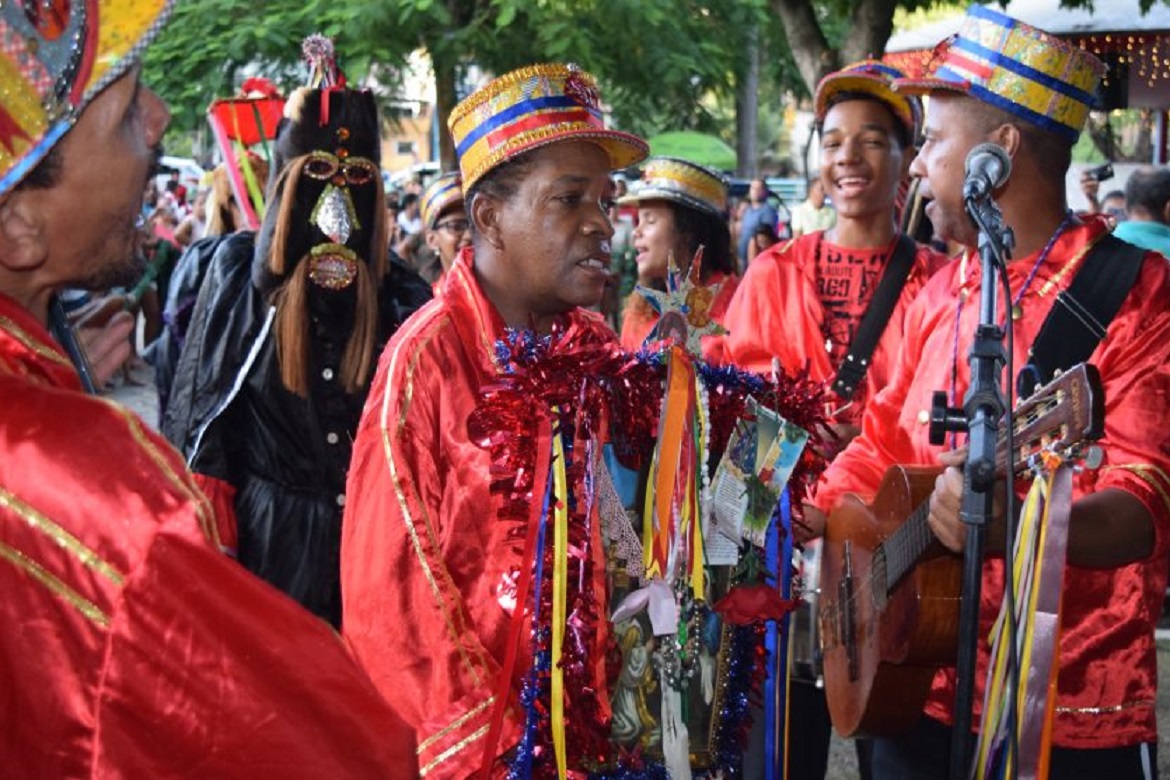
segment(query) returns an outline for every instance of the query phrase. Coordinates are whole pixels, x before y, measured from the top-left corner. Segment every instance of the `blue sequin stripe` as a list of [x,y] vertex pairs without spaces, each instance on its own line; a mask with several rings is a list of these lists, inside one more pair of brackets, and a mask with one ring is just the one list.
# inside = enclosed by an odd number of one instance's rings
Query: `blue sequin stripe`
[[571,97],[561,95],[535,98],[520,102],[502,111],[473,129],[457,147],[457,156],[462,157],[468,149],[486,135],[506,125],[511,122],[542,110],[551,109],[580,109],[589,111],[597,117],[598,114]]
[[30,148],[21,159],[16,162],[0,180],[0,195],[4,194],[17,185],[38,164],[42,161],[63,136],[73,126],[73,119],[69,118],[58,122],[50,128],[43,138]]
[[1058,78],[1036,70],[1020,62],[963,37],[958,37],[952,46],[987,61],[992,66],[1001,67],[1029,80],[1036,82],[1059,93],[1092,107],[1096,102],[1094,96]]
[[[971,96],[1009,112],[1043,128],[1075,142],[1080,135],[1080,131],[1016,103],[993,92],[979,85],[969,83],[968,92]],[[940,67],[937,72],[937,77],[943,80],[966,82],[970,81],[964,76],[946,67]]]

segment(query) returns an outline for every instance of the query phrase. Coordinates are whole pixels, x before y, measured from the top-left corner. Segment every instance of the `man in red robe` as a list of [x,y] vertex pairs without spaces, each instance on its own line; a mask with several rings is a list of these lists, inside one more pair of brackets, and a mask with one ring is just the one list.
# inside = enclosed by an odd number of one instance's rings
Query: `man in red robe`
[[[354,446],[343,527],[342,560],[343,631],[376,685],[416,731],[420,771],[429,778],[464,778],[486,765],[500,773],[520,740],[526,718],[519,691],[533,666],[531,645],[538,628],[512,634],[527,605],[516,584],[537,564],[525,555],[527,528],[499,517],[500,499],[491,489],[495,479],[528,480],[534,486],[527,502],[540,509],[550,464],[535,456],[535,474],[502,473],[469,429],[469,416],[501,374],[495,348],[506,328],[559,333],[560,343],[616,341],[604,320],[582,309],[600,301],[608,276],[612,227],[607,217],[611,171],[635,163],[647,154],[643,141],[602,127],[593,78],[571,66],[537,65],[501,76],[468,97],[450,115],[474,237],[445,276],[437,298],[407,321],[384,350]],[[588,667],[569,671],[588,679],[589,690],[569,690],[564,706],[608,710],[607,683],[603,675],[607,613],[602,578],[605,562],[599,537],[585,541],[567,565],[587,574],[571,584],[570,611],[595,607],[596,629],[581,633]],[[588,722],[581,708],[568,740],[569,766],[580,766],[586,731],[609,726],[604,718]],[[547,434],[524,446],[526,451],[550,452]],[[551,749],[533,760],[551,762]]]
[[[0,77],[0,111],[14,130],[0,153],[0,544],[0,665],[4,670],[0,708],[0,762],[6,776],[26,778],[99,777],[387,777],[416,776],[412,735],[380,698],[330,628],[221,554],[218,533],[231,519],[199,491],[177,452],[126,409],[84,394],[78,372],[48,332],[53,296],[60,287],[105,288],[142,272],[133,252],[141,200],[169,115],[164,102],[139,81],[136,57],[170,10],[159,0],[129,0],[82,15],[80,7],[42,19],[42,4],[10,3],[0,7],[10,61]],[[78,52],[78,59],[36,57],[62,48]]]
[[[996,319],[1014,330],[1013,358],[1017,369],[1029,362],[1029,353],[1058,293],[1068,290],[1087,253],[1109,230],[1104,219],[1076,217],[1066,207],[1064,179],[1073,144],[1081,131],[1102,66],[1092,55],[998,12],[973,5],[954,40],[940,50],[929,78],[896,83],[896,89],[931,93],[924,144],[910,171],[923,177],[924,193],[934,199],[926,211],[939,235],[967,246],[966,255],[933,277],[906,313],[905,340],[886,387],[868,404],[860,436],[833,462],[806,518],[815,528],[844,492],[873,496],[886,469],[895,464],[946,465],[930,500],[930,528],[950,550],[962,550],[967,533],[958,515],[963,485],[962,458],[928,442],[931,394],[943,389],[956,404],[971,384],[967,357],[979,319],[981,269],[975,249],[978,233],[964,210],[964,160],[978,143],[995,143],[1011,156],[1011,174],[993,195],[1016,239],[1007,274],[1013,300],[999,303]],[[1162,256],[1149,252],[1141,261],[1135,282],[1089,360],[1100,370],[1106,407],[1102,467],[1075,476],[1063,584],[1050,778],[1148,778],[1154,776],[1156,663],[1153,631],[1166,589],[1166,556],[1170,543],[1170,439],[1164,425],[1170,391],[1170,270]],[[875,740],[875,777],[930,778],[946,775],[956,676],[953,667],[938,672],[920,724],[904,738]],[[983,569],[979,637],[987,637],[1003,598],[1003,558],[991,533]],[[988,642],[979,641],[975,680],[975,726],[979,720],[989,654]],[[1050,74],[1023,67],[1014,59],[1026,55],[1034,66],[1054,69]],[[970,42],[997,42],[991,54]]]

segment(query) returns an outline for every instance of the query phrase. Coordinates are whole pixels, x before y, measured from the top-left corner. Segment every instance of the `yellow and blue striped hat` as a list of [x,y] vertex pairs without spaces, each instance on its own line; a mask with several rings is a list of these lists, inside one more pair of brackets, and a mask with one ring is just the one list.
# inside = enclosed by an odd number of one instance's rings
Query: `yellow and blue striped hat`
[[728,185],[726,179],[720,174],[706,167],[678,158],[663,156],[648,158],[644,164],[642,178],[630,186],[630,192],[618,201],[623,204],[655,200],[665,200],[680,203],[722,217],[727,207]]
[[72,127],[87,104],[99,93],[128,70],[162,26],[171,11],[172,0],[46,0],[35,2],[0,2],[0,197],[10,191],[38,164]]
[[438,177],[429,183],[423,192],[420,201],[420,215],[422,223],[427,229],[433,229],[435,223],[444,211],[456,204],[462,204],[464,198],[461,186],[461,177],[459,172],[449,172]]
[[1093,55],[1050,34],[992,9],[974,5],[969,7],[957,34],[939,44],[926,76],[896,80],[894,88],[905,95],[945,91],[966,94],[1011,113],[1030,123],[1074,141],[1078,138],[1089,113],[1098,103],[1095,95],[1105,65]]
[[860,92],[872,97],[886,106],[905,129],[907,137],[912,141],[917,138],[922,122],[922,108],[918,97],[894,92],[892,84],[905,76],[903,72],[878,60],[866,59],[824,76],[817,86],[814,97],[814,113],[818,123],[823,123],[833,98],[839,94]]
[[559,141],[584,140],[595,143],[608,153],[612,169],[624,168],[643,160],[648,153],[648,145],[639,137],[605,128],[595,78],[573,65],[543,64],[525,67],[496,78],[467,97],[452,110],[448,123],[459,160],[464,192],[468,192],[484,174],[525,151]]

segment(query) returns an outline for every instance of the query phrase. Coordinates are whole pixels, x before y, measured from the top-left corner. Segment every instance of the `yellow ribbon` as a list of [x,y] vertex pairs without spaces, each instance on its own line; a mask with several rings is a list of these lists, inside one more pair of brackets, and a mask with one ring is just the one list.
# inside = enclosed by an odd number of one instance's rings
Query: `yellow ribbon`
[[[559,779],[565,780],[567,773],[565,742],[564,697],[564,675],[561,663],[566,620],[567,585],[568,575],[568,501],[565,456],[562,434],[558,427],[553,436],[554,510],[554,565],[553,570],[551,660],[551,726],[554,751]],[[554,415],[558,412],[554,406]]]
[[702,524],[701,486],[705,479],[708,466],[704,457],[707,452],[706,429],[706,409],[698,401],[701,397],[700,377],[692,369],[693,394],[696,401],[694,418],[696,425],[694,438],[695,444],[693,459],[693,477],[690,481],[690,486],[693,497],[693,509],[691,541],[691,585],[694,598],[700,601],[705,600],[705,560]]
[[[1024,703],[1028,702],[1029,673],[1038,661],[1034,656],[1037,639],[1037,616],[1041,610],[1039,603],[1044,594],[1042,584],[1047,567],[1063,568],[1063,560],[1050,560],[1048,534],[1053,531],[1050,516],[1057,467],[1060,463],[1058,456],[1046,453],[1043,461],[1048,470],[1044,476],[1035,479],[1025,499],[1012,558],[1012,568],[1016,594],[1017,649],[1019,673],[1014,694],[1021,707],[1016,716],[1016,733],[1022,738],[1025,725]],[[1007,738],[1008,687],[1009,629],[1006,607],[1000,613],[992,630],[992,666],[984,703],[984,723],[979,735],[975,777],[982,780],[996,773],[991,760],[999,742],[1009,753],[999,761],[1003,768],[1012,767],[1038,747],[1037,778],[1043,780],[1048,776],[1047,754],[1050,746],[1056,699],[1058,641],[1051,642],[1053,655],[1045,685],[1044,718],[1038,746],[1021,744],[1021,757],[1013,757],[1015,740]],[[1057,548],[1062,558],[1065,547],[1060,544]],[[1014,774],[1007,770],[1008,780],[1014,780]]]
[[258,219],[263,220],[265,213],[265,205],[262,187],[259,183],[257,177],[246,150],[242,143],[237,140],[237,154],[243,174],[250,199]]

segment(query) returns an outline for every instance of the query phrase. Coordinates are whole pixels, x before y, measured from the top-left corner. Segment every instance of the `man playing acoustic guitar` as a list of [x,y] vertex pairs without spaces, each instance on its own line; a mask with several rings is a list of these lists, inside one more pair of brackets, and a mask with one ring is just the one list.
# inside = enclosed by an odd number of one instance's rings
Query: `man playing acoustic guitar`
[[[931,94],[923,147],[911,168],[933,201],[926,211],[939,235],[969,247],[964,257],[936,274],[908,310],[902,349],[889,383],[867,406],[860,436],[834,461],[805,519],[812,533],[824,533],[825,514],[848,492],[872,498],[887,468],[899,464],[944,465],[929,501],[928,527],[941,544],[955,553],[963,549],[966,528],[959,518],[963,457],[928,442],[932,392],[947,391],[951,405],[961,403],[970,381],[967,358],[979,319],[980,267],[975,247],[979,236],[963,209],[964,162],[971,148],[987,141],[1003,147],[1011,159],[1011,175],[992,195],[1017,241],[1006,271],[1012,300],[999,306],[997,321],[1014,330],[1014,364],[1043,363],[1070,342],[1086,341],[1105,393],[1103,465],[1074,475],[1060,616],[1050,774],[1051,778],[1149,778],[1154,776],[1156,663],[1153,630],[1166,587],[1166,558],[1170,542],[1170,440],[1164,424],[1170,391],[1170,268],[1161,255],[1128,252],[1116,245],[1098,254],[1092,250],[1109,231],[1103,219],[1076,217],[1066,206],[1064,177],[1104,66],[1091,55],[997,12],[972,5],[958,35],[939,47],[927,78],[895,82],[899,91]],[[934,676],[922,716],[909,733],[877,740],[873,753],[876,778],[938,778],[946,776],[956,677],[954,668],[942,668]],[[987,638],[1003,597],[1002,529],[998,546],[991,530],[983,569],[974,723],[979,726],[989,652]],[[1093,310],[1097,296],[1082,294],[1091,270],[1104,266],[1096,288],[1114,286],[1119,307],[1097,319],[1109,327],[1088,338],[1066,320],[1056,338],[1039,336],[1045,322],[1057,298]],[[961,444],[951,435],[949,450]]]

